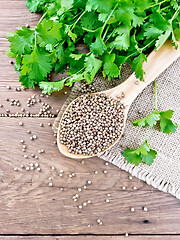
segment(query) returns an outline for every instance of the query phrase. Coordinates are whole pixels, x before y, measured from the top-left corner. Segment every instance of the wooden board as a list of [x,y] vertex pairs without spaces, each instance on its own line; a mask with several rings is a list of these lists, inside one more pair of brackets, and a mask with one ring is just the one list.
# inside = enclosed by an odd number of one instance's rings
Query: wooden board
[[68,239],[75,240],[125,240],[129,239],[134,240],[179,240],[180,238],[180,236],[174,236],[170,235],[162,236],[152,236],[154,235],[147,236],[143,236],[137,235],[139,236],[134,236],[130,235],[128,238],[125,236],[8,236],[0,237],[0,240],[70,240]]
[[[0,117],[0,240],[34,239],[57,240],[80,240],[84,239],[91,240],[122,240],[126,239],[124,233],[130,233],[130,240],[148,240],[152,239],[163,240],[169,239],[176,240],[180,238],[180,218],[180,209],[179,200],[167,194],[161,192],[134,178],[129,180],[129,174],[110,164],[106,166],[103,160],[96,158],[85,160],[83,164],[79,161],[66,158],[60,154],[54,142],[56,140],[51,128],[47,123],[53,123],[54,119],[40,118],[14,118]],[[5,114],[7,109],[12,113],[21,112],[21,108],[33,114],[38,114],[42,104],[38,103],[31,107],[26,104],[27,99],[34,94],[44,102],[51,105],[53,114],[57,114],[57,110],[60,109],[67,95],[63,95],[67,89],[48,97],[41,97],[39,89],[16,92],[16,87],[20,87],[18,76],[5,53],[8,48],[9,44],[5,37],[7,32],[16,30],[17,26],[22,26],[27,23],[33,28],[37,23],[41,15],[30,13],[24,4],[26,0],[0,0],[0,104],[4,104],[0,110],[0,114]],[[20,166],[28,167],[30,163],[38,163],[42,171],[32,170],[28,171]],[[20,100],[21,106],[19,107],[10,106],[10,102],[6,101],[6,98]],[[79,206],[88,200],[93,202],[80,210]],[[19,140],[24,140],[27,147],[26,152],[22,152],[23,145]],[[82,188],[89,179],[93,183],[87,186],[87,190]],[[78,202],[74,202],[72,198],[75,194],[79,194]],[[58,80],[60,76],[53,75],[51,80]],[[64,173],[62,179],[59,175],[59,171],[63,169]],[[38,137],[32,142],[29,138],[34,135]],[[39,149],[44,149],[46,153],[38,153]],[[34,159],[31,154],[38,155],[38,160]],[[97,224],[97,219],[102,220],[102,225]],[[143,207],[148,207],[148,212],[143,211]],[[75,172],[74,178],[68,176]],[[12,87],[11,91],[7,89],[8,85]],[[130,211],[133,206],[136,212]],[[19,126],[19,122],[23,122],[23,126]],[[31,130],[31,134],[27,134],[27,130]],[[83,189],[80,193],[76,188]],[[104,200],[110,199],[109,204]],[[51,188],[48,183],[54,184]],[[39,127],[42,122],[44,127]],[[97,234],[95,237],[89,234]],[[125,191],[121,188],[125,186]],[[111,194],[110,198],[106,194]],[[104,174],[105,169],[108,173]],[[27,160],[24,155],[28,156]]]
[[[163,193],[156,190],[137,179],[130,180],[127,173],[120,170],[116,167],[112,165],[106,166],[103,161],[97,158],[87,159],[83,165],[79,160],[69,159],[61,155],[56,146],[53,142],[55,138],[51,129],[48,125],[53,119],[43,119],[25,118],[21,119],[9,118],[0,118],[0,124],[1,153],[0,160],[0,181],[1,185],[0,224],[1,234],[9,234],[13,233],[18,234],[86,234],[90,233],[97,234],[115,234],[123,234],[127,232],[133,234],[175,234],[180,233],[180,208],[179,201],[168,194]],[[27,171],[20,168],[21,165],[28,166],[28,163],[34,163],[39,162],[41,171]],[[76,189],[82,188],[89,179],[93,183],[87,186],[87,189],[80,192]],[[77,207],[86,201],[91,199],[92,203],[82,209]],[[24,140],[28,150],[24,153],[21,150],[23,145],[19,140]],[[78,202],[74,202],[72,198],[75,193],[80,195]],[[40,158],[36,161],[29,155],[33,153]],[[60,169],[64,170],[63,178],[58,176]],[[38,136],[36,140],[32,141],[28,138],[34,135]],[[103,223],[102,227],[97,223],[97,219],[101,219]],[[44,149],[45,153],[38,154],[39,149]],[[74,178],[68,177],[72,172],[76,174]],[[148,207],[148,213],[142,210],[143,207]],[[43,123],[45,127],[40,127],[38,123]],[[135,212],[131,212],[131,207],[135,207]],[[47,186],[49,182],[53,183],[52,187]],[[27,130],[32,130],[31,134],[26,133]],[[109,172],[106,174],[102,173],[105,169]],[[23,158],[25,153],[28,157],[27,159]],[[20,120],[24,126],[19,126]],[[121,187],[126,186],[125,192]],[[108,192],[112,197],[107,197]],[[109,198],[109,203],[104,201]],[[100,172],[97,174],[93,173],[96,171]],[[51,170],[53,166],[56,170]],[[14,171],[15,167],[19,171]],[[52,176],[52,180],[47,179]],[[135,186],[137,190],[132,189]],[[64,191],[60,190],[64,187]]]

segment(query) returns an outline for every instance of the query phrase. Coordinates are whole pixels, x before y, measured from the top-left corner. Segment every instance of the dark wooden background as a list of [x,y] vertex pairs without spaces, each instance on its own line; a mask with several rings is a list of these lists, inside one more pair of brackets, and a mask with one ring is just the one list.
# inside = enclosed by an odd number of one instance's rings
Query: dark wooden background
[[[61,155],[54,143],[55,137],[48,123],[53,123],[54,118],[30,118],[0,117],[0,240],[66,240],[70,239],[75,240],[123,240],[127,238],[124,234],[129,233],[129,239],[136,240],[180,240],[180,201],[169,195],[161,192],[134,178],[130,179],[127,173],[110,164],[106,166],[103,160],[96,158],[85,160],[84,165],[80,161],[69,159]],[[16,30],[17,26],[22,26],[27,23],[33,28],[41,15],[29,13],[24,0],[0,0],[0,102],[3,106],[0,110],[0,114],[5,114],[7,109],[12,114],[17,112],[21,113],[22,107],[36,115],[41,107],[40,103],[29,108],[26,103],[27,99],[34,94],[44,102],[50,104],[53,108],[52,113],[57,114],[56,110],[60,109],[66,97],[63,92],[54,94],[48,98],[39,96],[40,90],[29,90],[17,92],[15,88],[20,86],[17,75],[9,62],[9,58],[5,55],[5,51],[8,47],[8,42],[5,38],[7,32]],[[34,162],[38,162],[42,171],[27,171],[19,166]],[[21,107],[14,107],[4,99],[20,99]],[[85,190],[78,192],[77,188],[84,186],[87,180],[91,180],[92,184]],[[77,207],[88,200],[93,202],[81,210]],[[27,148],[26,153],[22,152],[21,138],[25,141]],[[77,192],[80,196],[78,202],[74,202],[72,198]],[[32,152],[40,158],[36,161],[30,157]],[[58,176],[60,169],[64,170],[63,178]],[[29,140],[31,135],[39,137],[34,141]],[[43,148],[46,152],[39,155],[38,150]],[[77,175],[72,178],[68,177],[72,172]],[[103,224],[99,225],[96,219],[101,219]],[[143,211],[143,207],[148,207],[148,212]],[[11,90],[6,89],[7,84],[11,86]],[[32,134],[27,134],[26,130],[31,130]],[[53,182],[53,186],[49,187],[49,182]],[[135,212],[129,210],[134,206]],[[19,122],[23,122],[23,126],[19,126]],[[104,200],[110,199],[109,204]],[[43,127],[40,127],[39,123],[43,123]],[[29,158],[24,158],[25,153]],[[14,171],[15,167],[19,171]],[[98,170],[98,174],[93,173]],[[108,173],[104,174],[105,169]],[[111,196],[107,197],[108,192]],[[123,185],[126,189],[122,189]]]

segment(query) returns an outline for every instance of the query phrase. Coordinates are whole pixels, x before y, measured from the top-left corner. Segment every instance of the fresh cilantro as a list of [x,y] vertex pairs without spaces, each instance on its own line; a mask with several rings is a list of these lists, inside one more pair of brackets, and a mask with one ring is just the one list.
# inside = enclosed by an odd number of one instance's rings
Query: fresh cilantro
[[132,122],[134,126],[139,126],[144,127],[149,126],[154,127],[152,126],[156,125],[157,121],[160,120],[160,115],[158,111],[156,110],[154,110],[151,114],[141,119],[136,120]]
[[[139,80],[144,80],[144,75],[143,64],[148,54],[154,49],[159,49],[165,42],[168,38],[172,40],[174,47],[178,48],[177,42],[180,38],[180,7],[179,0],[136,0],[132,1],[128,0],[55,0],[27,0],[26,5],[31,12],[41,12],[43,15],[33,30],[25,27],[18,28],[16,32],[7,34],[7,38],[10,43],[10,47],[6,53],[9,57],[16,58],[15,70],[20,74],[19,81],[26,87],[33,87],[41,83],[42,90],[50,92],[57,91],[66,85],[71,85],[76,81],[86,80],[88,83],[92,83],[93,79],[98,72],[101,73],[110,80],[113,78],[120,78],[121,67],[124,62],[132,63],[132,69]],[[69,76],[63,80],[63,86],[61,80],[55,83],[47,82],[47,74],[52,71],[59,73],[68,72]],[[81,56],[76,47],[79,42],[87,44],[89,52]]]
[[148,165],[151,165],[156,157],[157,153],[155,150],[150,149],[149,145],[148,144],[146,139],[145,141],[141,146],[140,148],[136,149],[127,149],[121,154],[124,156],[128,163],[135,164],[136,166],[140,164],[140,163],[144,163]]
[[158,111],[157,96],[157,85],[155,80],[155,109],[152,113],[145,117],[141,119],[136,120],[132,122],[134,126],[138,126],[145,127],[149,126],[151,127],[155,126],[159,121],[160,125],[160,131],[161,131],[168,134],[170,133],[174,133],[176,131],[177,125],[176,123],[173,123],[171,119],[173,115],[174,110],[168,110],[164,112],[162,111],[163,112]]
[[160,112],[160,130],[165,133],[170,134],[168,133],[173,133],[175,132],[177,128],[177,124],[172,122],[172,120],[171,119],[174,111],[172,110],[168,110],[164,112]]
[[172,118],[174,110],[168,110],[164,112],[159,112],[158,110],[157,95],[157,84],[155,80],[155,110],[150,114],[142,119],[136,120],[132,122],[134,126],[146,127],[150,125],[151,129],[148,135],[148,136],[140,148],[136,149],[125,149],[123,153],[122,154],[128,162],[136,165],[136,166],[140,164],[140,163],[144,163],[148,165],[151,165],[156,157],[157,153],[155,150],[150,149],[150,148],[147,141],[150,135],[152,128],[159,122],[160,127],[160,131],[161,131],[168,134],[170,133],[174,133],[175,132],[177,128],[177,124],[172,122],[171,118]]

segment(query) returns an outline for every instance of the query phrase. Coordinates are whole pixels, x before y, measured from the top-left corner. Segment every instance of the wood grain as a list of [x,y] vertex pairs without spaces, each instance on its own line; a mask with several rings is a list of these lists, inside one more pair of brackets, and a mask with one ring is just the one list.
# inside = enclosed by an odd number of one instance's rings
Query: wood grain
[[[56,140],[52,131],[48,123],[52,123],[54,119],[38,118],[0,118],[0,231],[0,240],[16,240],[20,239],[27,240],[43,239],[62,240],[70,239],[75,240],[87,239],[112,240],[122,240],[126,239],[123,235],[127,232],[131,234],[157,234],[157,236],[153,235],[145,236],[146,235],[129,236],[133,240],[148,240],[152,239],[163,240],[169,239],[174,240],[180,239],[180,236],[174,236],[170,234],[180,234],[180,209],[179,200],[167,194],[160,192],[152,187],[137,179],[129,180],[129,174],[120,170],[111,164],[106,166],[103,160],[96,158],[85,160],[84,165],[78,160],[68,159],[60,154],[56,146],[53,142]],[[11,113],[21,112],[22,107],[34,114],[38,113],[41,105],[37,104],[29,108],[26,104],[26,100],[35,93],[37,96],[41,93],[38,89],[18,92],[14,89],[20,86],[18,79],[18,74],[14,71],[13,66],[9,64],[9,59],[5,54],[5,50],[8,48],[9,44],[5,37],[7,32],[11,31],[15,31],[18,26],[22,26],[27,23],[33,28],[37,23],[40,15],[30,13],[24,4],[26,0],[0,0],[0,102],[4,107],[0,109],[0,113],[5,113],[6,109],[9,109]],[[42,101],[46,102],[54,108],[51,112],[55,113],[61,107],[66,96],[62,93],[55,93],[50,98],[42,97]],[[41,171],[27,171],[19,166],[23,165],[27,167],[29,163],[34,163],[39,162]],[[21,107],[11,107],[5,98],[20,99]],[[87,180],[91,180],[92,184],[88,186],[86,190],[78,192],[77,188],[85,185]],[[69,234],[102,234],[102,236],[71,236]],[[77,206],[91,199],[92,203],[82,209]],[[24,140],[27,147],[26,153],[22,152],[22,145],[19,140]],[[77,192],[80,196],[78,202],[74,202],[72,198]],[[63,178],[57,175],[62,168],[64,172]],[[32,142],[29,138],[35,134],[38,138]],[[12,236],[15,234],[28,234],[34,236]],[[97,224],[97,219],[101,219],[104,224],[101,226]],[[36,160],[29,155],[35,154],[40,158]],[[45,234],[51,235],[56,234],[69,236],[43,236]],[[52,80],[58,80],[59,76],[52,75]],[[44,149],[45,153],[38,154],[39,149]],[[77,175],[72,178],[68,177],[72,172]],[[148,213],[142,210],[143,207],[148,207]],[[7,90],[6,85],[11,85],[12,90]],[[109,172],[106,175],[102,172],[106,169]],[[135,208],[135,212],[130,211],[131,206]],[[27,129],[33,131],[29,136]],[[49,182],[53,183],[53,187],[49,187]],[[40,127],[39,123],[43,123],[44,127]],[[107,197],[107,193],[111,193],[111,197]],[[122,234],[122,236],[114,236],[114,234]],[[121,190],[124,185],[127,190]],[[113,236],[103,236],[110,233]],[[19,126],[20,121],[25,125]],[[104,201],[109,198],[110,203]],[[19,171],[13,171],[15,167]],[[158,234],[169,234],[161,236]],[[98,170],[98,174],[93,173]],[[53,180],[48,180],[50,176]],[[23,157],[27,154],[28,158]],[[137,186],[137,190],[133,189]]]
[[0,237],[0,240],[70,240],[68,239],[73,240],[125,240],[129,239],[134,240],[179,240],[180,238],[180,236],[164,235],[166,236],[152,236],[154,235],[148,236],[143,236],[137,235],[139,236],[132,236],[132,235],[128,238],[124,236],[59,236],[19,236],[5,236]]
[[[86,234],[90,233],[97,234],[123,234],[127,232],[133,234],[175,234],[180,233],[180,209],[179,200],[169,195],[156,190],[137,179],[129,180],[128,174],[111,165],[106,166],[103,161],[97,158],[87,159],[83,165],[80,161],[69,159],[61,155],[54,143],[54,136],[51,129],[48,125],[49,119],[42,119],[26,118],[22,119],[6,118],[0,118],[0,180],[1,198],[0,211],[1,215],[0,222],[0,234],[7,234]],[[26,165],[31,162],[39,162],[42,172],[32,171],[27,171],[20,168],[21,164]],[[88,180],[92,180],[92,185],[87,186],[87,189],[80,192],[76,191],[78,187],[83,187]],[[40,157],[37,161],[32,158],[25,159],[22,155],[27,154],[29,157],[32,152]],[[79,210],[78,205],[90,199],[93,203]],[[22,149],[21,139],[25,140],[27,147],[27,152],[23,154]],[[74,202],[72,198],[77,192],[80,196],[78,202]],[[60,169],[64,169],[64,174],[63,178],[58,176]],[[108,193],[111,193],[110,203],[105,202]],[[37,140],[32,141],[28,138],[33,135],[37,135]],[[96,219],[102,219],[103,226],[98,225]],[[71,179],[68,175],[73,172],[77,175]],[[38,150],[43,148],[45,153],[38,154]],[[142,210],[143,206],[148,208],[148,213]],[[32,130],[32,135],[27,134],[26,130]],[[19,120],[25,125],[19,127]],[[102,173],[106,168],[108,172],[106,175]],[[48,186],[49,181],[53,183],[53,187]],[[131,207],[135,207],[135,212],[130,211]],[[44,128],[39,126],[40,122],[44,124]],[[122,186],[126,186],[126,191],[122,190]],[[51,170],[53,165],[56,170]],[[98,170],[98,175],[93,173]],[[52,181],[47,180],[52,176]],[[13,170],[18,167],[18,171]],[[63,186],[64,191],[60,191]],[[136,186],[137,190],[132,189]]]

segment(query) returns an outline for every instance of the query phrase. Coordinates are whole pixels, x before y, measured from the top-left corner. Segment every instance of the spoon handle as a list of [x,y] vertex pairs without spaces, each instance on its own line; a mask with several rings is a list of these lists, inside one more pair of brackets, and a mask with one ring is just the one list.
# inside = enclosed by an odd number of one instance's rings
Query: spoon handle
[[131,105],[131,104],[137,96],[137,95],[143,91],[143,89],[153,81],[165,70],[178,58],[180,57],[180,42],[178,42],[178,50],[175,50],[173,46],[171,41],[167,41],[158,51],[154,51],[148,56],[147,60],[148,61],[143,64],[143,68],[145,72],[145,76],[144,77],[145,81],[141,81],[136,78],[134,73],[124,82],[118,86],[114,88],[107,91],[108,95],[109,95],[115,98],[117,97],[121,97],[123,92],[124,93],[124,97],[123,102],[127,105]]

